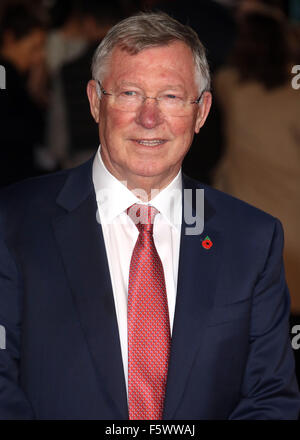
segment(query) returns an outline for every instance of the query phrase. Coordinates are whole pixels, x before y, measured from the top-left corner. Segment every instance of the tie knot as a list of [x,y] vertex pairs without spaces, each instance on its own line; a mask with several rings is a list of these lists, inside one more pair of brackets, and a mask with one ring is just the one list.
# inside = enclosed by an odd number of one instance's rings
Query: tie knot
[[127,209],[127,213],[136,226],[140,232],[144,232],[142,231],[153,233],[153,227],[154,219],[156,215],[159,211],[157,209],[150,205],[137,204],[133,204]]

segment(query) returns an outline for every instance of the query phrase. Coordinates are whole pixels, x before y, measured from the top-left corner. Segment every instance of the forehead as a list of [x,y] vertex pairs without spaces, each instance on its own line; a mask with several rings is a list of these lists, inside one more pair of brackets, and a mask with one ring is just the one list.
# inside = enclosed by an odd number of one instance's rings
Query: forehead
[[119,47],[115,47],[112,53],[106,78],[110,83],[135,82],[141,83],[147,85],[151,83],[177,83],[183,86],[190,84],[191,87],[195,86],[195,64],[193,55],[191,49],[184,43],[180,41],[176,41],[167,45],[145,49],[136,54],[131,54]]

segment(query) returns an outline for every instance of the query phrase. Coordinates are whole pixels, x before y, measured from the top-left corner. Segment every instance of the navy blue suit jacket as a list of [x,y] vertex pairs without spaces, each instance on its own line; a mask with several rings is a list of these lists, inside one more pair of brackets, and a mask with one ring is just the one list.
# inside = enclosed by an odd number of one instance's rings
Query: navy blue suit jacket
[[[31,418],[52,419],[128,419],[128,410],[118,328],[108,265],[101,227],[96,220],[97,205],[92,180],[92,159],[77,168],[27,180],[3,189],[0,195],[0,323],[6,329],[6,349],[0,349],[0,419]],[[205,189],[205,228],[201,235],[186,235],[183,230],[187,226],[183,217],[176,305],[164,413],[164,419],[292,419],[298,417],[300,402],[289,335],[289,295],[285,280],[282,260],[283,232],[278,220],[247,204],[183,176],[184,188]],[[210,249],[204,249],[201,241],[208,235],[214,244]]]

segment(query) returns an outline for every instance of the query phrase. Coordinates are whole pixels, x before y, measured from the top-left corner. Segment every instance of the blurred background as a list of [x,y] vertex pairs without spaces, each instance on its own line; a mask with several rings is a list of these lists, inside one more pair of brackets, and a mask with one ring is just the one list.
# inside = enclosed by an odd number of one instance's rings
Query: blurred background
[[[99,144],[97,126],[91,116],[86,95],[86,85],[91,76],[90,65],[95,49],[110,27],[123,18],[139,10],[163,10],[180,21],[193,27],[206,47],[212,76],[213,106],[206,124],[195,138],[192,146],[184,161],[183,169],[188,175],[248,202],[281,219],[285,233],[284,255],[287,279],[291,296],[291,309],[290,328],[300,324],[300,235],[297,228],[300,223],[300,88],[295,86],[293,66],[300,66],[300,0],[172,0],[166,1],[146,0],[30,0],[0,0],[0,65],[6,68],[6,88],[0,91],[0,188],[26,178],[76,166],[87,160],[95,153]],[[294,350],[298,379],[300,384],[300,350]]]

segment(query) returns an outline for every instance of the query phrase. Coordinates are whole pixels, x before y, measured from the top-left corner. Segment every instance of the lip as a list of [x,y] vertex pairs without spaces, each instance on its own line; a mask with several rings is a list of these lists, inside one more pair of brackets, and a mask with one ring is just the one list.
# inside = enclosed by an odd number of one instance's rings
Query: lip
[[151,149],[156,148],[162,147],[167,141],[167,139],[159,138],[140,138],[136,139],[129,139],[140,147],[151,148]]

